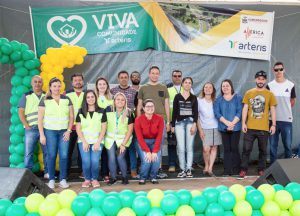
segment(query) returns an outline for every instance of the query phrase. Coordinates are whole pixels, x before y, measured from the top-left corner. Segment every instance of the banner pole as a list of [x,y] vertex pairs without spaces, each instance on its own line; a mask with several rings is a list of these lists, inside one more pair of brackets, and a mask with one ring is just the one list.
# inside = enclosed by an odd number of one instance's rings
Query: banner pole
[[33,23],[32,15],[31,6],[29,6],[29,10],[31,23],[32,32],[33,38],[33,43],[35,55],[36,59],[37,57],[36,46],[35,41],[35,37]]

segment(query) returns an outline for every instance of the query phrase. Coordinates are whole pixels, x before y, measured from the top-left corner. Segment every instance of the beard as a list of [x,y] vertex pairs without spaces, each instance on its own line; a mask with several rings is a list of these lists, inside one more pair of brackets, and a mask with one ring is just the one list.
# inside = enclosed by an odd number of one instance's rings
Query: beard
[[259,88],[263,88],[265,85],[265,83],[256,83],[256,86]]
[[139,85],[140,84],[140,80],[131,80],[132,84],[135,85]]
[[84,86],[82,84],[78,83],[79,84],[75,84],[73,87],[76,89],[80,89]]

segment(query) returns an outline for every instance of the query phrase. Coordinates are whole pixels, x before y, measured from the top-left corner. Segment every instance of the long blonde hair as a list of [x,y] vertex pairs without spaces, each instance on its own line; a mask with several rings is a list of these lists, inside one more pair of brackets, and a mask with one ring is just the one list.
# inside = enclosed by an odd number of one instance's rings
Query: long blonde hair
[[109,100],[112,99],[112,96],[110,92],[110,87],[108,81],[103,77],[98,77],[95,84],[95,91],[98,99],[99,95],[98,82],[102,80],[107,84],[107,88],[104,94],[105,98]]
[[57,77],[53,77],[49,82],[48,87],[48,89],[45,95],[45,100],[46,100],[50,97],[52,93],[50,89],[51,85],[56,82],[62,83],[61,82]]
[[131,116],[131,111],[127,106],[128,102],[127,104],[127,99],[125,95],[126,94],[121,93],[123,92],[119,92],[115,94],[113,98],[114,102],[113,100],[112,111],[115,112],[116,112],[115,102],[115,98],[116,100],[117,96],[122,95],[120,96],[124,97],[125,101],[125,104],[122,111],[121,121],[123,124],[125,120],[130,114]]

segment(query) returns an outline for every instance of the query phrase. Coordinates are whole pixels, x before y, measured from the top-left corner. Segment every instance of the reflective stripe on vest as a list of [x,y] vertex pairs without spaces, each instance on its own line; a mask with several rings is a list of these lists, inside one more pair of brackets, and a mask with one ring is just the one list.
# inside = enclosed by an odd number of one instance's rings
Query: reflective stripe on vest
[[24,115],[25,113],[26,121],[28,122],[29,126],[37,125],[38,123],[38,106],[40,102],[44,95],[43,92],[40,98],[33,92],[31,94],[27,95],[26,96],[26,101],[25,110]]
[[61,130],[66,129],[68,128],[69,118],[69,101],[66,97],[66,99],[60,98],[59,103],[59,104],[53,99],[48,99],[44,101],[45,105],[45,111],[43,125],[44,123],[44,128],[51,130]]
[[[86,118],[84,118],[83,114],[80,114],[79,116],[81,120],[80,123],[82,132],[84,137],[88,144],[95,144],[97,141],[99,137],[101,130],[101,125],[102,113],[94,112],[92,118],[91,118],[89,113],[88,112]],[[83,142],[79,139],[81,138],[78,138],[78,142]]]
[[[128,131],[128,118],[127,116],[123,123],[122,121],[122,117],[121,116],[118,120],[118,127],[117,129],[116,120],[116,112],[108,112],[106,113],[107,117],[107,129],[105,137],[105,147],[108,149],[110,149],[114,142],[116,142],[117,146],[120,146],[122,143]],[[132,136],[131,135],[127,143],[126,144],[127,148],[130,144],[132,139]]]
[[77,94],[74,90],[74,92],[67,93],[66,96],[68,96],[71,100],[73,105],[74,111],[74,125],[75,123],[76,117],[80,108],[81,108],[82,103],[83,99],[84,92],[81,92],[79,96],[77,96]]

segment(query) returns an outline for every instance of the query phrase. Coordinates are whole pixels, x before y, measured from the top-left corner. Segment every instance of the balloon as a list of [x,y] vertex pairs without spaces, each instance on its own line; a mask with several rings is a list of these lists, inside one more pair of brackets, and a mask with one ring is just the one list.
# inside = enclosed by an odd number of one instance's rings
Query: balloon
[[27,60],[33,59],[35,57],[35,53],[31,50],[24,50],[22,53],[22,59],[26,61]]
[[33,60],[35,67],[33,68],[37,68],[40,67],[41,63],[39,59],[38,58],[34,58]]
[[260,210],[253,210],[252,215],[250,216],[263,216],[263,215]]
[[73,201],[76,197],[77,196],[76,192],[72,191],[74,190],[67,189],[62,191],[61,191],[58,196],[58,200],[61,207],[64,208],[71,208],[71,205]]
[[115,191],[112,191],[108,193],[107,196],[114,196],[118,198],[119,198],[119,193]]
[[194,212],[193,208],[188,205],[183,205],[179,207],[176,213],[176,216],[195,216],[195,212]]
[[10,59],[11,59],[15,62],[21,60],[22,59],[22,55],[20,51],[15,51],[10,54]]
[[218,199],[218,203],[222,206],[225,211],[227,211],[232,210],[236,203],[236,199],[232,192],[228,191],[225,191],[221,192]]
[[157,207],[153,208],[148,212],[147,216],[165,216],[165,213],[159,208],[155,208]]
[[167,214],[172,214],[176,213],[177,210],[180,205],[180,202],[177,196],[173,194],[167,194],[169,195],[165,195],[161,201],[160,205],[162,210]]
[[300,200],[297,200],[293,202],[289,210],[291,214],[291,215],[296,216],[300,216]]
[[141,196],[137,196],[134,200],[132,204],[132,208],[138,216],[142,216],[147,214],[150,210],[151,208],[151,204],[148,198],[145,196],[139,195]]
[[29,46],[27,44],[23,43],[21,43],[21,51],[24,51],[29,49]]
[[32,76],[28,75],[30,76],[25,76],[22,81],[22,84],[28,88],[31,88],[31,82]]
[[16,153],[15,153],[11,155],[10,155],[9,159],[10,163],[16,165],[22,162],[23,162],[24,158],[20,155]]
[[2,64],[6,64],[9,63],[10,59],[9,60],[9,56],[5,55],[2,55],[0,59],[0,61]]
[[16,94],[19,96],[21,96],[26,93],[30,91],[29,90],[26,86],[22,85],[21,85],[17,87],[16,90]]
[[293,182],[291,183],[290,183],[286,186],[286,190],[292,195],[294,201],[295,200],[300,200],[300,184]]
[[6,55],[8,55],[12,53],[13,51],[13,49],[10,43],[4,43],[3,45],[2,43],[1,49],[2,53]]
[[32,69],[36,68],[36,62],[33,60],[28,60],[24,62],[25,69],[26,67],[28,70],[32,70]]
[[273,200],[273,199],[275,195],[275,190],[271,185],[267,184],[263,184],[259,186],[258,189],[260,191],[261,191],[265,199],[265,201],[269,201]]
[[179,190],[176,194],[176,195],[179,199],[181,205],[189,205],[190,201],[192,198],[191,192],[187,190],[183,189]]
[[38,212],[39,210],[39,208],[42,203],[45,199],[43,196],[43,195],[36,193],[32,193],[34,194],[30,194],[27,198],[25,202],[25,206],[27,210],[29,213],[34,212]]
[[107,196],[104,200],[102,205],[102,209],[105,214],[109,216],[112,215],[116,215],[118,213],[121,208],[121,203],[120,199],[114,196]]
[[73,201],[71,205],[71,208],[73,212],[76,216],[85,216],[85,215],[89,210],[91,207],[90,201],[89,198],[82,196],[77,196]]
[[58,201],[58,194],[56,193],[52,193],[46,196],[46,200],[53,200]]
[[14,145],[10,145],[9,148],[9,153],[11,154],[16,153],[14,149],[15,149],[15,146]]
[[254,189],[256,190],[253,190],[247,193],[246,197],[246,201],[251,205],[254,210],[259,210],[261,208],[265,201],[263,194],[258,190]]
[[276,192],[282,190],[284,190],[284,187],[282,185],[278,184],[273,184],[275,185],[272,185]]
[[192,190],[191,193],[192,197],[194,197],[202,194],[202,192],[198,190]]
[[14,148],[16,153],[20,155],[24,155],[25,147],[24,143],[20,143],[14,146]]
[[17,144],[23,141],[23,137],[16,134],[12,134],[10,137],[10,142],[13,144]]
[[283,210],[285,211],[281,211],[280,216],[291,216],[290,212],[287,210]]
[[245,188],[247,193],[253,190],[256,190],[256,188],[250,185],[249,185],[245,186]]
[[149,191],[147,197],[150,200],[152,208],[153,207],[160,207],[160,203],[163,197],[164,197],[164,193],[159,189],[153,189]]
[[22,204],[12,204],[7,210],[5,216],[25,216],[27,213],[25,206]]
[[251,216],[252,214],[252,208],[250,204],[244,200],[241,200],[237,202],[233,209],[234,214],[238,216]]
[[0,216],[5,216],[5,214],[7,210],[12,204],[12,202],[8,199],[0,199]]
[[207,208],[205,212],[205,215],[208,216],[223,216],[224,214],[224,210],[220,204],[216,203],[210,203]]
[[205,189],[204,190],[202,194],[206,197],[208,203],[210,203],[217,202],[219,194],[219,191],[218,190],[214,188],[209,187]]
[[21,50],[21,46],[20,42],[19,42],[15,40],[9,42],[11,46],[14,51],[19,50]]
[[24,67],[20,67],[16,69],[15,74],[19,76],[23,77],[29,74],[29,71]]
[[14,64],[15,68],[19,68],[24,66],[24,61],[22,60],[18,60],[20,61],[15,61]]
[[265,216],[279,216],[281,211],[279,206],[273,201],[268,200],[268,201],[265,202],[261,209],[262,214]]
[[[10,119],[12,124],[15,125],[22,123],[21,122],[17,113],[15,115],[14,113],[11,117],[11,119]],[[20,140],[19,142],[21,142]]]
[[136,192],[136,196],[147,196],[147,192],[143,191],[138,191],[140,192]]
[[19,163],[16,167],[17,168],[25,168],[25,166],[24,162]]
[[41,204],[39,208],[39,214],[42,216],[55,216],[60,209],[61,208],[58,201],[55,199],[50,199],[46,198]]
[[11,80],[11,84],[14,86],[18,86],[22,84],[22,78],[20,76],[16,75],[14,75]]
[[83,196],[89,198],[89,193],[87,192],[80,192],[82,193],[78,194],[77,198],[79,196]]
[[86,215],[87,216],[105,216],[103,212],[100,208],[91,208]]
[[31,71],[30,69],[29,74],[31,77],[37,75],[39,75],[41,73],[36,69],[32,70]]
[[274,200],[279,206],[281,210],[286,210],[291,206],[293,202],[293,198],[290,193],[284,190],[280,190],[275,193]]
[[228,187],[223,185],[220,185],[215,188],[220,192],[220,193],[224,191],[228,191],[229,188]]
[[41,170],[40,165],[38,162],[36,164],[35,162],[32,168],[32,172],[36,173],[37,172]]
[[136,216],[135,212],[130,208],[127,207],[122,209],[118,212],[117,216]]
[[75,216],[73,212],[69,209],[68,208],[64,208],[60,210],[56,215],[57,216]]
[[190,205],[194,210],[196,214],[204,213],[208,203],[207,202],[206,197],[202,195],[198,195],[198,196],[193,197],[190,203]]
[[123,191],[119,193],[119,197],[121,201],[121,203],[123,207],[130,207],[130,208],[132,207],[132,203],[136,195],[133,191],[129,190],[123,190]]
[[229,189],[229,191],[230,191],[235,195],[236,199],[236,201],[244,200],[246,196],[246,190],[242,185],[238,184],[236,184],[232,185]]

